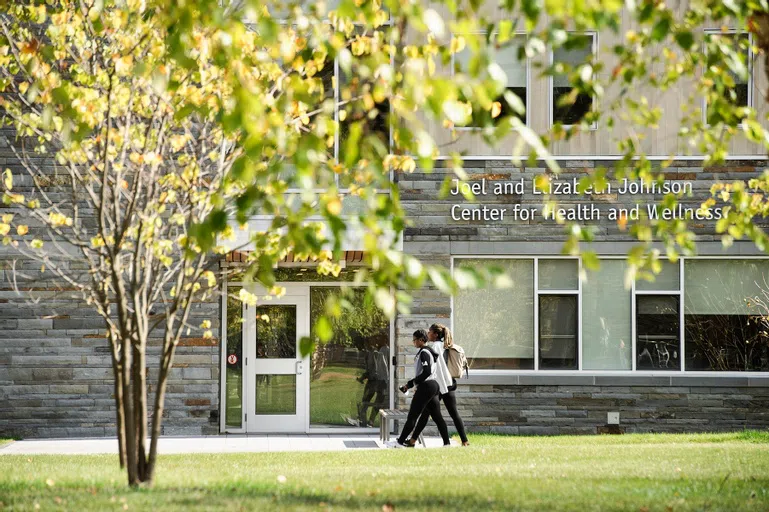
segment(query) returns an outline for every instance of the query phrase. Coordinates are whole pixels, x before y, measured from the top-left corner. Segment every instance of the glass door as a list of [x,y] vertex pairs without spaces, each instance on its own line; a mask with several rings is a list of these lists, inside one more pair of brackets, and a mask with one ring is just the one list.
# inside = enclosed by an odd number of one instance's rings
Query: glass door
[[287,295],[260,303],[256,307],[246,306],[248,340],[246,354],[246,363],[248,410],[246,421],[246,432],[263,433],[292,433],[305,432],[307,428],[307,359],[302,359],[299,347],[299,339],[309,335],[309,309],[306,295]]

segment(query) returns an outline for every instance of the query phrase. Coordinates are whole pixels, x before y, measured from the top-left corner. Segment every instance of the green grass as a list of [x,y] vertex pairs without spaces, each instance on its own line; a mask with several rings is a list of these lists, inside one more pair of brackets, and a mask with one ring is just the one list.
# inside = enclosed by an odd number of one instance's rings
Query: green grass
[[395,510],[623,510],[674,511],[701,510],[769,510],[769,433],[750,432],[733,434],[596,436],[592,437],[531,437],[471,436],[472,447],[451,449],[354,451],[318,453],[282,453],[161,456],[156,484],[153,489],[128,490],[114,456],[0,456],[0,510],[32,510],[37,503],[42,510],[122,510],[125,506],[130,510],[185,510],[198,507],[207,510],[381,510],[384,504],[391,503]]
[[13,442],[13,439],[10,439],[0,438],[0,448],[2,448],[4,446]]

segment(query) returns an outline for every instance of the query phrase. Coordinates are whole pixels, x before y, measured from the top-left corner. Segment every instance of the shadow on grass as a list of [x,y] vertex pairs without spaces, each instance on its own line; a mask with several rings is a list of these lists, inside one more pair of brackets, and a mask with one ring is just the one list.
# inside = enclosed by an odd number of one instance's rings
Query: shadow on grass
[[629,478],[607,487],[608,481],[585,479],[577,489],[570,482],[539,481],[535,479],[524,479],[504,489],[466,489],[466,493],[459,493],[445,481],[433,475],[425,475],[424,480],[404,482],[405,489],[393,496],[386,492],[352,490],[341,486],[331,491],[286,484],[282,485],[238,482],[230,485],[196,486],[175,486],[132,490],[119,486],[80,487],[49,487],[37,481],[33,486],[0,484],[0,498],[9,509],[32,509],[36,503],[43,510],[120,510],[124,505],[131,510],[326,510],[383,510],[406,511],[445,510],[513,510],[528,511],[551,510],[671,510],[765,510],[769,500],[769,479],[714,479],[650,480],[646,478]]
[[225,488],[179,487],[130,490],[126,488],[21,488],[13,486],[0,485],[0,510],[4,506],[12,509],[32,509],[37,503],[42,510],[56,509],[90,511],[120,508],[124,503],[134,510],[205,510],[209,511],[226,510],[323,510],[327,508],[337,510],[383,510],[383,506],[388,505],[395,511],[454,510],[512,510],[517,507],[506,499],[501,501],[479,496],[456,496],[451,499],[426,496],[420,493],[420,483],[408,482],[413,491],[413,496],[388,497],[385,493],[371,492],[361,496],[348,489],[341,489],[337,492],[322,492],[299,488],[282,488],[254,486],[236,486]]

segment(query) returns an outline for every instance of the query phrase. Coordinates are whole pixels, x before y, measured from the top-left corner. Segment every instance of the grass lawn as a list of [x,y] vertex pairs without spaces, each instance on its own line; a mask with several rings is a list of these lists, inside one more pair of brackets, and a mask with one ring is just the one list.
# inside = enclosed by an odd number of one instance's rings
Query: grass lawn
[[43,510],[184,510],[196,507],[207,510],[383,510],[383,505],[392,504],[392,510],[575,510],[669,511],[690,510],[769,510],[769,433],[748,432],[735,434],[598,436],[594,437],[529,437],[471,436],[471,448],[292,453],[161,456],[155,488],[128,491],[114,456],[0,456],[0,510],[33,510],[36,503]]

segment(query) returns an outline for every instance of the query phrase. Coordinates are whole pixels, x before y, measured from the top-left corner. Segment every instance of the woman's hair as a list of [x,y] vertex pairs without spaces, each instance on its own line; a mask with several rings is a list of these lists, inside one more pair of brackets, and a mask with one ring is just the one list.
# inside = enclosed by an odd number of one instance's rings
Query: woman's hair
[[415,339],[422,340],[420,341],[426,342],[427,340],[427,334],[425,330],[423,329],[419,329],[414,332],[413,337]]
[[445,350],[453,346],[453,337],[451,332],[449,328],[442,324],[435,323],[430,326],[430,330],[438,335],[439,340],[443,341],[443,346]]

